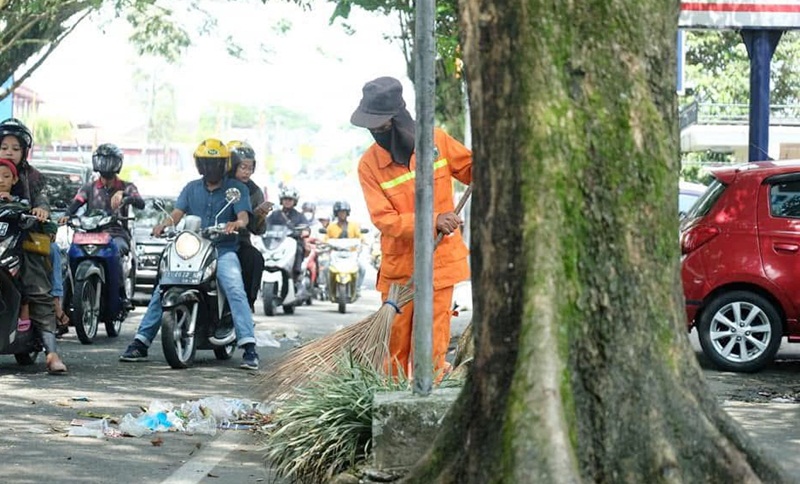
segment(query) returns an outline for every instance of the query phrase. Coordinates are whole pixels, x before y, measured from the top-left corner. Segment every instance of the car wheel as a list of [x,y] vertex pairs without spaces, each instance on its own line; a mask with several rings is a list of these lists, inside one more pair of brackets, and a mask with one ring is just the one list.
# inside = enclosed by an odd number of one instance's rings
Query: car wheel
[[698,335],[704,353],[718,367],[723,370],[741,372],[752,372],[760,370],[772,361],[782,339],[782,324],[778,312],[772,303],[762,296],[748,291],[735,291],[721,294],[713,299],[702,312],[698,327]]

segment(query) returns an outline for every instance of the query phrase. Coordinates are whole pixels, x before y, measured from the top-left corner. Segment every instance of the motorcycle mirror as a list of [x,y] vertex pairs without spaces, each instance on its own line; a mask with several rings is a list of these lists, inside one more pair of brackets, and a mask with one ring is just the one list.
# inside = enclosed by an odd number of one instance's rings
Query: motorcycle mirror
[[226,203],[222,208],[215,216],[215,225],[218,224],[218,219],[221,214],[231,205],[239,201],[241,197],[241,192],[236,188],[230,188],[225,191]]
[[325,228],[320,227],[318,230],[318,233],[322,234],[326,234],[327,232]]
[[241,197],[241,192],[236,188],[230,188],[226,190],[226,201],[229,203],[235,203],[239,201]]
[[367,228],[361,228],[360,231],[360,233],[365,234],[369,233],[369,229]]
[[161,199],[154,199],[152,202],[153,207],[159,210],[165,211],[166,210],[166,206],[163,200]]

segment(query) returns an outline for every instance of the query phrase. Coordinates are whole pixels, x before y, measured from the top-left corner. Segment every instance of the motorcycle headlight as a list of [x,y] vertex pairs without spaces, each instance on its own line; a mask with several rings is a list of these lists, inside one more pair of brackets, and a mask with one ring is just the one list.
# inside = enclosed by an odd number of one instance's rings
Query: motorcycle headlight
[[217,264],[217,260],[215,259],[208,265],[204,271],[203,275],[202,282],[204,282],[210,279],[215,273]]
[[86,217],[80,220],[80,227],[87,230],[93,230],[97,228],[99,219],[96,217]]
[[185,232],[178,236],[175,242],[175,251],[182,259],[186,260],[196,255],[200,251],[201,241],[197,236],[189,232]]

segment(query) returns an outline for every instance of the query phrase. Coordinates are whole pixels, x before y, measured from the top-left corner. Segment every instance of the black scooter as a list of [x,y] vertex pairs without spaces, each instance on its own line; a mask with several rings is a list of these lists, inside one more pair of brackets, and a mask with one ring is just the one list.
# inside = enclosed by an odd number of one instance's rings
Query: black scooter
[[26,231],[36,224],[36,217],[30,214],[30,206],[24,203],[0,201],[0,354],[13,354],[20,365],[33,365],[43,348],[40,340],[36,336],[33,326],[29,321],[23,324],[19,319],[21,300],[21,294],[15,282],[20,276],[22,260],[20,249],[20,240]]

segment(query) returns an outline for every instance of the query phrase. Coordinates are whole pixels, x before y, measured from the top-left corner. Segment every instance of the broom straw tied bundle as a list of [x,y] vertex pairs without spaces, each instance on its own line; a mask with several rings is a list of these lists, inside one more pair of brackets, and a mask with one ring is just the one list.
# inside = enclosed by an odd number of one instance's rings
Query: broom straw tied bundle
[[[414,299],[413,275],[406,284],[391,284],[386,302],[374,313],[363,320],[289,351],[278,363],[275,368],[264,376],[265,399],[274,398],[278,399],[290,395],[295,388],[304,386],[318,373],[328,373],[334,370],[339,360],[350,351],[356,361],[380,371],[387,365],[389,353],[389,341],[393,320],[399,310]],[[455,209],[456,215],[461,212],[472,191],[470,184],[465,191]],[[438,233],[436,241],[436,247],[441,241],[444,234]]]

